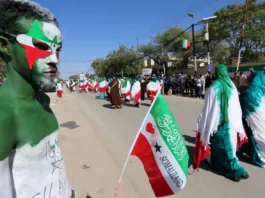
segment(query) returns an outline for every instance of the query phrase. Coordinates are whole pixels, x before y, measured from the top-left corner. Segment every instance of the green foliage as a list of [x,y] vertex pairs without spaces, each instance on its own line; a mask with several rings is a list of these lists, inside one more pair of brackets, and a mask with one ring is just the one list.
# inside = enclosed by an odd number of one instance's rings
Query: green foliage
[[[179,68],[183,68],[187,67],[188,61],[191,56],[193,56],[193,54],[192,45],[190,50],[186,50],[182,48],[182,43],[184,39],[186,39],[190,41],[192,40],[192,34],[193,33],[184,31],[181,27],[176,26],[167,30],[167,31],[154,37],[149,44],[145,45],[141,45],[138,50],[145,56],[147,56],[152,59],[157,63],[161,65],[166,65],[169,60],[169,58],[168,54],[172,54],[176,56],[177,57],[179,61],[175,63],[178,69]],[[197,56],[201,56],[206,54],[206,49],[202,42],[195,43],[196,47],[196,54]],[[197,41],[201,40],[202,35],[201,31],[195,33],[195,41]]]
[[130,76],[134,76],[140,74],[143,67],[143,61],[139,59],[138,53],[132,48],[128,48],[125,46],[121,45],[119,49],[118,50],[114,50],[107,55],[106,59],[96,59],[91,65],[91,66],[94,70],[96,75],[99,76],[123,76],[121,75]]
[[79,75],[73,75],[69,77],[69,79],[76,80],[80,79],[79,78]]
[[[241,33],[244,15],[245,4],[234,4],[218,10],[215,14],[218,18],[209,24],[210,38],[213,42],[225,43],[230,53],[230,57],[237,57],[240,47]],[[246,19],[245,32],[244,37],[242,45],[242,55],[243,61],[252,61],[264,59],[263,52],[265,48],[265,44],[264,40],[265,34],[265,2],[259,2],[256,0],[250,0],[248,4],[247,21]]]
[[[242,24],[244,16],[245,4],[232,4],[213,13],[218,17],[217,18],[209,21],[210,49],[211,60],[216,64],[219,63],[230,64],[233,57],[237,57],[240,48]],[[192,42],[192,36],[191,27],[188,31],[184,31],[183,28],[177,26],[170,28],[164,32],[158,34],[150,40],[149,44],[141,45],[137,49],[142,57],[147,57],[154,60],[158,65],[167,65],[169,59],[169,55],[174,55],[177,59],[173,65],[179,69],[186,68],[190,58],[194,56],[193,51],[193,43],[189,50],[182,49],[182,42],[184,38]],[[265,2],[260,2],[256,0],[249,0],[248,6],[247,17],[244,36],[242,42],[242,61],[250,61],[265,60],[265,40]],[[142,62],[140,67],[138,61],[134,61],[139,55],[131,48],[126,48],[125,46],[121,46],[119,50],[115,50],[110,53],[105,60],[103,59],[97,59],[92,63],[92,67],[98,76],[121,75],[121,69],[127,75],[133,75],[137,73],[142,66]],[[207,55],[207,44],[204,40],[205,29],[203,28],[200,30],[195,32],[195,38],[196,58],[205,58]]]

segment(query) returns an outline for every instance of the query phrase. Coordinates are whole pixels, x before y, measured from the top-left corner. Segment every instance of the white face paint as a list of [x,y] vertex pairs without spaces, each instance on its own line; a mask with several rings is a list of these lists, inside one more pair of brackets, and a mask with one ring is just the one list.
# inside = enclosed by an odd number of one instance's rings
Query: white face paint
[[[38,84],[42,90],[48,91],[55,88],[55,86],[53,82],[55,77],[58,70],[57,65],[59,62],[59,52],[62,46],[52,42],[53,43],[42,42],[46,44],[47,44],[49,49],[48,50],[52,53],[48,56],[43,58],[39,58],[35,63],[33,67],[33,78],[36,84]],[[44,22],[42,26],[42,30],[44,34],[44,35],[52,41],[57,37],[57,43],[61,43],[62,39],[61,33],[59,29],[52,23],[48,23]]]

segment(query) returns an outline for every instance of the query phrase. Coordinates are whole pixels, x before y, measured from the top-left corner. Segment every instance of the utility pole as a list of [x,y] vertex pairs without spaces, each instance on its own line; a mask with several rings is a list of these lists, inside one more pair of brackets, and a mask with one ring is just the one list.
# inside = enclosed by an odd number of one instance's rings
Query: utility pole
[[139,61],[139,67],[141,67],[141,61],[139,51],[139,40],[138,36],[136,36],[137,46],[138,55]]
[[241,58],[242,44],[244,37],[245,23],[246,25],[247,16],[248,0],[246,0],[245,5],[244,15],[243,20],[243,25],[241,31],[241,35],[239,47],[239,52],[237,64],[237,71],[239,70],[240,60]]
[[192,34],[193,44],[193,48],[194,62],[194,69],[196,73],[197,71],[197,65],[196,54],[195,39],[195,31],[194,26],[196,25],[192,24]]
[[[206,27],[205,39],[207,43],[207,56],[208,64],[209,66],[211,62],[210,61],[210,52],[209,41],[210,43],[209,38],[209,25],[208,20],[210,20],[216,18],[217,18],[217,16],[213,16],[205,18],[201,19],[203,20],[198,20],[192,13],[188,13],[188,17],[189,16],[193,18],[199,22],[197,23],[205,22],[206,20],[206,24],[205,29]],[[195,44],[194,39],[194,25],[195,27],[194,23],[192,26],[193,38],[194,52],[194,56],[196,56]],[[195,62],[196,67],[195,71],[197,71],[197,66]],[[195,58],[196,60],[196,57]]]
[[164,73],[165,76],[165,70],[164,59],[164,55],[163,44],[162,47],[162,57],[161,55],[162,59],[163,64],[162,62],[163,65],[163,69]]
[[210,44],[209,37],[209,25],[207,20],[206,25],[206,32],[205,37],[207,44],[207,56],[208,64],[209,66],[211,62],[210,61],[210,51],[209,42]]

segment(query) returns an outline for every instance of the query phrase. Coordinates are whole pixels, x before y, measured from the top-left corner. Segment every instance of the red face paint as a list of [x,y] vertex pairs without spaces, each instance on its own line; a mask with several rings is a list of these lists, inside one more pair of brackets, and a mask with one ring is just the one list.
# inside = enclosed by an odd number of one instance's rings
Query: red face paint
[[52,52],[50,51],[45,51],[37,49],[37,48],[22,44],[21,45],[25,48],[26,52],[26,56],[28,61],[28,64],[31,71],[33,67],[33,66],[37,59],[44,57],[50,56]]

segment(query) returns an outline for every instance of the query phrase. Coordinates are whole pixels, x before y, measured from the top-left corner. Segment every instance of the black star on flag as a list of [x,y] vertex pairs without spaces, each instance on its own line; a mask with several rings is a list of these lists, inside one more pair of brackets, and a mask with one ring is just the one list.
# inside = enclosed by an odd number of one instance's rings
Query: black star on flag
[[162,146],[159,146],[157,142],[156,141],[156,145],[152,145],[155,147],[156,151],[156,152],[160,152],[161,154],[161,150],[160,150]]

